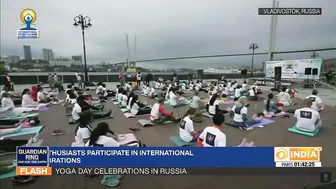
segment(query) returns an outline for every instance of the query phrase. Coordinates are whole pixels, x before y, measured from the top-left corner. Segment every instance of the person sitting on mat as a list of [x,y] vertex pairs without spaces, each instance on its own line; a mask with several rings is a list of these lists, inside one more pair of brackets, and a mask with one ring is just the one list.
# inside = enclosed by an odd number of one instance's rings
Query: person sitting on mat
[[153,87],[152,86],[150,93],[148,95],[149,98],[156,98],[157,94],[156,93],[156,89]]
[[269,93],[268,95],[268,99],[264,101],[264,108],[263,112],[265,115],[269,115],[273,116],[274,115],[282,112],[282,106],[284,105],[280,104],[277,104],[272,100],[274,96],[272,93]]
[[71,146],[74,147],[83,147],[87,143],[90,138],[92,130],[92,126],[89,123],[89,119],[85,116],[80,116],[79,123],[77,128],[75,132],[75,142],[73,142]]
[[146,105],[141,103],[138,99],[138,95],[134,95],[132,98],[131,102],[130,103],[130,109],[131,114],[135,116],[139,115],[143,115],[150,114],[151,112],[151,107],[146,106]]
[[177,95],[176,96],[177,90],[176,88],[173,88],[169,95],[169,101],[171,106],[176,107],[182,106],[186,105],[187,102],[185,98],[183,97],[181,97]]
[[197,109],[191,108],[190,107],[184,116],[183,120],[181,120],[180,125],[179,131],[179,135],[182,141],[189,143],[192,142],[196,142],[199,136],[202,132],[203,131],[196,131],[195,132],[193,123],[192,118],[195,114]]
[[45,107],[49,105],[49,103],[39,103],[34,101],[32,97],[31,92],[29,89],[24,89],[22,93],[22,107],[29,108]]
[[121,103],[122,108],[126,108],[127,106],[128,96],[127,95],[127,91],[124,90],[122,94],[122,98]]
[[143,94],[147,96],[150,92],[151,90],[152,89],[148,86],[144,86],[143,93]]
[[120,86],[121,85],[117,85],[116,87],[115,94],[116,99],[119,92]]
[[252,125],[261,123],[262,120],[264,116],[262,113],[256,114],[253,115],[251,119],[248,119],[247,114],[248,110],[246,106],[247,104],[247,98],[245,97],[240,97],[237,104],[233,106],[230,112],[230,116],[232,119],[232,125],[235,126],[240,127],[244,127],[242,128],[248,127]]
[[[107,123],[103,122],[97,125],[97,126],[91,133],[89,141],[86,144],[86,146],[95,147],[118,147],[122,146],[113,138],[106,135],[109,133],[113,135],[114,135],[114,132],[109,129],[109,125]],[[101,184],[105,185],[106,186],[115,187],[119,185],[120,183],[121,175],[104,175],[103,180],[102,178]]]
[[72,115],[68,113],[71,111],[72,111],[73,108],[77,101],[77,97],[74,93],[73,91],[68,91],[68,92],[64,106],[65,106],[65,111],[67,116],[70,115]]
[[248,90],[247,83],[245,80],[242,85],[242,90],[246,92]]
[[100,110],[102,109],[92,106],[85,101],[84,96],[79,96],[77,99],[77,103],[75,103],[75,104],[72,111],[72,118],[77,122],[79,121],[80,117],[80,116],[84,115],[85,116],[92,116],[93,119],[100,119],[110,117],[112,112],[111,110],[104,114],[95,114],[91,112],[91,108],[93,110]]
[[222,97],[224,97],[225,98],[229,96],[229,87],[225,84],[224,83],[222,93]]
[[225,114],[230,113],[226,110],[219,109],[219,106],[221,103],[217,94],[214,94],[210,100],[209,101],[206,107],[208,113],[213,116],[216,114]]
[[160,98],[157,103],[156,102],[153,106],[150,114],[152,115],[150,117],[151,121],[155,124],[163,124],[168,121],[178,122],[182,119],[176,118],[173,115],[173,114],[166,111],[165,110],[163,106],[164,104],[165,99],[161,98]]
[[319,112],[323,110],[324,108],[321,98],[317,96],[318,92],[316,89],[312,91],[312,95],[310,95],[304,98],[308,99],[307,98],[311,100],[312,101],[312,105],[311,108],[314,109],[314,110]]
[[248,90],[249,96],[249,100],[257,101],[258,99],[257,92],[255,88],[256,87],[251,87],[249,91]]
[[289,106],[293,103],[292,102],[290,95],[286,92],[286,87],[282,87],[280,94],[279,92],[277,99],[278,97],[278,103],[280,103],[284,105],[285,106]]
[[127,99],[127,109],[130,110],[131,109],[130,104],[134,95],[134,93],[132,92],[130,92]]
[[36,108],[31,108],[19,107],[15,107],[14,103],[10,97],[9,97],[10,95],[6,92],[4,93],[3,94],[3,98],[1,100],[1,109],[0,111],[2,115],[0,116],[4,117],[12,115],[18,115],[29,112],[36,110]]
[[197,141],[199,147],[226,147],[226,135],[221,131],[221,127],[225,121],[225,118],[223,114],[215,114],[212,119],[214,124],[214,126],[210,126],[206,127],[200,135]]
[[39,88],[38,86],[37,101],[40,103],[48,103],[50,102],[54,104],[58,104],[63,102],[64,101],[58,100],[58,98],[54,96],[52,96],[46,92],[44,90],[41,86]]
[[295,93],[298,93],[298,91],[296,91],[293,87],[291,83],[286,90],[286,92],[290,95],[292,99],[295,99]]
[[120,105],[122,101],[122,97],[124,90],[123,88],[119,88],[117,96],[117,100],[119,103]]
[[242,95],[243,97],[243,90],[239,84],[235,89],[234,100],[235,101],[237,101]]
[[322,126],[322,120],[321,120],[319,112],[311,108],[313,103],[309,98],[307,98],[303,100],[304,108],[298,109],[295,111],[294,116],[297,120],[296,125],[295,125],[298,130],[301,130],[307,132],[314,132]]
[[168,88],[167,89],[166,96],[165,94],[165,99],[169,100],[170,94],[173,89],[173,87],[169,84]]

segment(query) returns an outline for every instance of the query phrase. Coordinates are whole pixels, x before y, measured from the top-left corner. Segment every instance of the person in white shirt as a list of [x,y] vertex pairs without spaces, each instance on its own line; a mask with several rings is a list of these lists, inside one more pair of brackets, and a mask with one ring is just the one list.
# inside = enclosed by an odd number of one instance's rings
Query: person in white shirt
[[256,114],[255,113],[251,119],[248,119],[247,115],[248,111],[247,106],[246,108],[247,102],[247,97],[244,96],[239,98],[237,104],[233,106],[229,114],[232,119],[232,125],[238,127],[244,128],[248,127],[252,125],[261,123],[262,120],[264,116],[262,113]]
[[127,106],[128,99],[127,92],[128,91],[123,91],[121,98],[121,104],[122,108],[126,108]]
[[230,95],[229,87],[226,85],[223,86],[224,90],[222,92],[222,97],[228,97],[229,93]]
[[171,90],[172,92],[173,87],[171,85],[170,83],[167,89],[166,96],[165,94],[165,99],[169,100],[170,94]]
[[193,95],[192,101],[190,105],[191,108],[198,109],[205,109],[204,105],[201,103],[201,98],[199,96],[199,91],[195,91],[194,96]]
[[227,114],[228,112],[227,110],[223,110],[219,108],[219,106],[221,103],[217,94],[214,94],[210,100],[209,101],[206,107],[207,108],[207,112],[211,115],[214,116],[216,114]]
[[139,71],[136,77],[137,79],[137,88],[140,88],[141,84],[141,81],[142,77],[140,72]]
[[130,102],[130,106],[131,114],[135,116],[138,115],[146,115],[151,113],[151,107],[146,106],[145,104],[140,103],[138,99],[138,95],[134,95],[132,98],[132,100]]
[[247,91],[248,90],[247,87],[247,82],[245,80],[242,85],[242,89],[243,91]]
[[202,87],[202,84],[201,86],[198,82],[195,86],[195,90],[199,91]]
[[132,92],[130,93],[129,94],[127,100],[127,107],[126,107],[129,111],[131,109],[130,105],[131,101],[135,94]]
[[9,93],[5,92],[4,94],[3,92],[3,98],[1,100],[1,107],[0,114],[1,112],[1,117],[5,117],[11,115],[19,115],[23,113],[30,112],[36,110],[36,108],[31,108],[19,107],[15,107],[14,103],[10,97]]
[[80,96],[78,97],[77,98],[77,102],[75,103],[71,113],[72,117],[75,121],[76,122],[78,122],[81,116],[85,116],[92,117],[94,120],[99,119],[106,118],[111,116],[112,112],[111,110],[104,114],[91,113],[91,109],[94,107],[92,106],[86,102],[85,101],[84,96]]
[[189,108],[183,119],[180,123],[179,134],[180,138],[185,142],[189,143],[192,142],[196,142],[202,131],[197,131],[197,133],[194,129],[193,121],[192,119],[196,112],[196,109],[192,108]]
[[27,108],[34,108],[45,107],[49,105],[49,103],[40,103],[33,101],[30,89],[24,89],[22,93],[22,107]]
[[152,88],[151,89],[151,90],[149,94],[148,95],[149,98],[153,98],[157,97],[156,90],[154,87]]
[[187,84],[184,82],[182,82],[181,85],[181,90],[187,90],[187,86],[186,88]]
[[74,93],[73,91],[68,91],[67,94],[68,92],[66,99],[64,107],[65,105],[65,111],[66,115],[70,115],[69,112],[72,111],[72,110],[74,106],[77,102],[77,97]]
[[172,113],[167,112],[163,107],[165,99],[161,98],[158,101],[158,103],[155,103],[153,106],[150,114],[151,114],[150,118],[153,123],[156,124],[163,124],[168,121],[178,122],[182,119],[175,118]]
[[120,86],[121,85],[117,85],[115,94],[115,98],[117,98],[119,92]]
[[195,90],[194,87],[194,83],[192,81],[189,86],[190,91],[191,90]]
[[221,131],[221,127],[225,121],[225,119],[224,115],[220,114],[215,114],[212,119],[214,124],[214,126],[212,126],[206,127],[200,135],[197,141],[199,147],[226,147],[226,135]]
[[84,147],[85,145],[89,140],[91,135],[92,129],[91,124],[90,126],[89,121],[85,116],[81,116],[79,120],[79,123],[77,128],[75,132],[75,142],[73,142],[71,146],[74,147]]
[[78,83],[78,87],[79,89],[83,89],[83,86],[81,74],[78,72],[76,72],[75,76],[76,76]]
[[278,97],[278,103],[280,103],[284,105],[285,106],[289,106],[293,103],[292,102],[290,95],[286,92],[286,87],[283,87],[281,90],[280,94],[279,92],[277,99]]
[[143,91],[144,95],[148,95],[151,91],[151,88],[146,86]]
[[313,90],[312,93],[313,94],[308,96],[307,95],[306,100],[307,98],[311,100],[312,102],[311,108],[315,110],[316,111],[322,111],[324,108],[321,98],[317,96],[318,92],[317,90]]
[[120,104],[122,102],[122,98],[123,92],[124,91],[123,88],[119,88],[117,96],[117,100]]
[[305,98],[303,102],[305,107],[300,109],[297,109],[294,114],[294,116],[297,120],[296,125],[295,125],[297,129],[307,132],[314,132],[322,126],[322,123],[319,112],[315,110],[312,108],[311,107],[313,103],[309,98]]
[[174,107],[175,108],[186,105],[187,103],[186,99],[183,97],[178,97],[180,96],[176,95],[177,89],[175,88],[173,88],[169,95],[169,101],[170,105]]
[[253,101],[258,100],[257,92],[255,88],[256,87],[250,87],[252,88],[248,91],[249,95],[249,100],[255,100]]
[[96,89],[96,94],[100,96],[102,96],[104,93],[104,88],[101,82],[100,83],[99,81],[98,86]]
[[243,97],[243,90],[239,84],[235,89],[234,100],[235,101],[237,101],[242,95]]
[[[97,126],[91,133],[89,141],[86,144],[86,146],[93,147],[119,147],[121,146],[119,142],[118,142],[113,138],[106,135],[110,134],[114,135],[114,132],[109,129],[109,125],[104,122],[100,122]],[[103,180],[100,182],[104,185],[112,187],[118,186],[120,182],[121,176],[122,175],[104,175]]]

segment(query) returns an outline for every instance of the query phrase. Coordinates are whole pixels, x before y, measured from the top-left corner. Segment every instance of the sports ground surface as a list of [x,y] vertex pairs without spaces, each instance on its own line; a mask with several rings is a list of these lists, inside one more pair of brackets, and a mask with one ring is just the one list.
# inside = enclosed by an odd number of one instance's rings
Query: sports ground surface
[[[151,189],[202,189],[207,188],[218,189],[301,189],[304,184],[311,186],[320,185],[320,174],[315,175],[284,175],[280,176],[260,175],[219,175],[197,176],[193,175],[179,176],[125,176],[121,181],[121,185],[116,188],[122,189],[134,189],[138,188]],[[267,126],[249,131],[242,130],[223,125],[223,131],[227,137],[227,146],[234,146],[240,143],[243,138],[254,141],[257,146],[321,146],[323,149],[321,160],[323,167],[335,167],[335,171],[333,171],[333,178],[335,181],[336,171],[336,120],[335,116],[336,110],[335,105],[331,106],[326,105],[325,111],[320,114],[323,121],[323,128],[317,136],[313,138],[290,133],[286,130],[293,126],[295,121],[292,114],[290,119],[278,118],[271,118],[277,121]],[[64,107],[60,105],[54,105],[46,112],[40,112],[40,118],[46,127],[40,135],[44,140],[44,145],[55,146],[70,146],[74,139],[75,125],[68,125],[68,119],[65,115]],[[12,185],[11,179],[5,179],[0,181],[0,185],[1,189],[21,188],[28,189],[44,188],[53,189],[90,189],[109,188],[100,184],[101,176],[95,178],[87,179],[79,175],[73,175],[69,176],[55,176],[38,178],[35,183],[24,185]],[[136,137],[148,146],[174,146],[168,137],[178,134],[178,124],[168,124],[170,125],[157,126],[145,128],[141,128],[141,131],[135,133]],[[132,126],[140,126],[137,122],[138,118],[126,118],[117,106],[113,105],[111,100],[103,104],[106,110],[112,109],[114,119],[106,120],[112,130],[118,133],[128,133],[128,128]],[[261,112],[263,107],[262,101],[258,102],[250,102],[249,115],[257,112]],[[188,107],[182,107],[174,109],[165,104],[166,109],[179,115],[183,115]],[[210,119],[204,118],[203,123],[195,123],[195,129],[199,130],[204,128],[211,123]],[[51,134],[54,129],[61,129],[67,133],[60,136],[52,136]],[[145,97],[140,97],[147,100],[150,105],[156,102]],[[301,100],[297,99],[298,105],[294,106],[293,109],[301,107]],[[93,122],[91,126],[95,127],[98,122]],[[28,139],[31,136],[19,137]],[[207,97],[202,92],[200,96]],[[192,93],[187,96],[191,97]]]

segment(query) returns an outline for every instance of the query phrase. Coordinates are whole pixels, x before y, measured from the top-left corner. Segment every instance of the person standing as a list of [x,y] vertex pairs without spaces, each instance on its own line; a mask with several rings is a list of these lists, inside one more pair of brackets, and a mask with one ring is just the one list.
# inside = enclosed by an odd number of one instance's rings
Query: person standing
[[76,72],[76,75],[75,73],[78,83],[78,87],[79,89],[83,89],[82,76],[82,74],[78,72]]
[[136,77],[137,77],[137,87],[140,88],[141,84],[141,79],[142,77],[140,72],[139,71]]
[[122,87],[125,85],[125,76],[123,72],[124,71],[121,71],[119,76],[120,84]]
[[50,90],[54,90],[55,85],[55,81],[54,77],[50,72],[48,75],[48,79],[49,87],[52,89]]

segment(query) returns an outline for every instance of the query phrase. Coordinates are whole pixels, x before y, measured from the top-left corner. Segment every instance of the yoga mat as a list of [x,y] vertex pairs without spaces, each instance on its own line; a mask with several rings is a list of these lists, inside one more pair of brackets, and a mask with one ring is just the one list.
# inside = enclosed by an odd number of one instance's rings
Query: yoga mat
[[121,108],[120,110],[124,113],[130,111],[126,108]]
[[272,117],[277,117],[282,116],[288,114],[285,112],[281,112],[276,114],[272,114],[271,112],[271,114],[266,112],[264,112],[265,117],[271,118]]
[[273,120],[264,118],[261,122],[261,123],[256,124],[252,125],[251,125],[246,129],[248,130],[258,127],[267,125],[276,122]]
[[19,132],[6,135],[2,135],[0,138],[3,139],[7,138],[20,136],[25,135],[34,134],[38,133],[42,130],[44,126],[38,126],[34,127],[26,128],[21,128],[23,129]]
[[[98,119],[94,119],[93,121],[98,121],[110,119],[111,119],[115,118],[111,115],[112,116]],[[71,117],[70,118],[68,124],[72,125],[77,123],[75,121],[72,117]]]
[[178,136],[171,136],[170,139],[175,145],[179,147],[183,147],[192,146],[197,144],[197,142],[192,142],[188,143],[184,141]]
[[315,137],[319,132],[321,128],[321,127],[315,130],[315,132],[308,132],[302,131],[297,129],[295,125],[294,126],[288,129],[288,131],[294,133],[306,136]]
[[233,99],[228,100],[224,101],[225,106],[226,105],[230,105],[235,103]]
[[[16,176],[16,170],[14,167],[14,170],[8,173],[4,174],[0,174],[0,180],[8,178],[11,178]],[[14,160],[12,165],[15,166],[16,165],[16,161]]]
[[40,107],[38,111],[40,111],[40,112],[49,110],[49,108],[47,107]]
[[117,101],[113,101],[114,106],[115,105],[119,105],[119,102]]
[[[150,126],[154,126],[158,124],[154,124],[150,119],[139,119],[138,122],[141,126],[145,127]],[[174,122],[168,121],[164,123],[161,125],[170,124],[168,123],[172,123]]]
[[126,118],[130,118],[143,117],[150,116],[150,114],[136,115],[131,114],[133,113],[124,113],[124,114]]
[[7,118],[3,118],[0,120],[16,120],[28,118],[32,117],[37,116],[40,114],[38,113],[32,113],[28,114],[22,114],[19,116],[14,115],[16,116],[8,116]]

